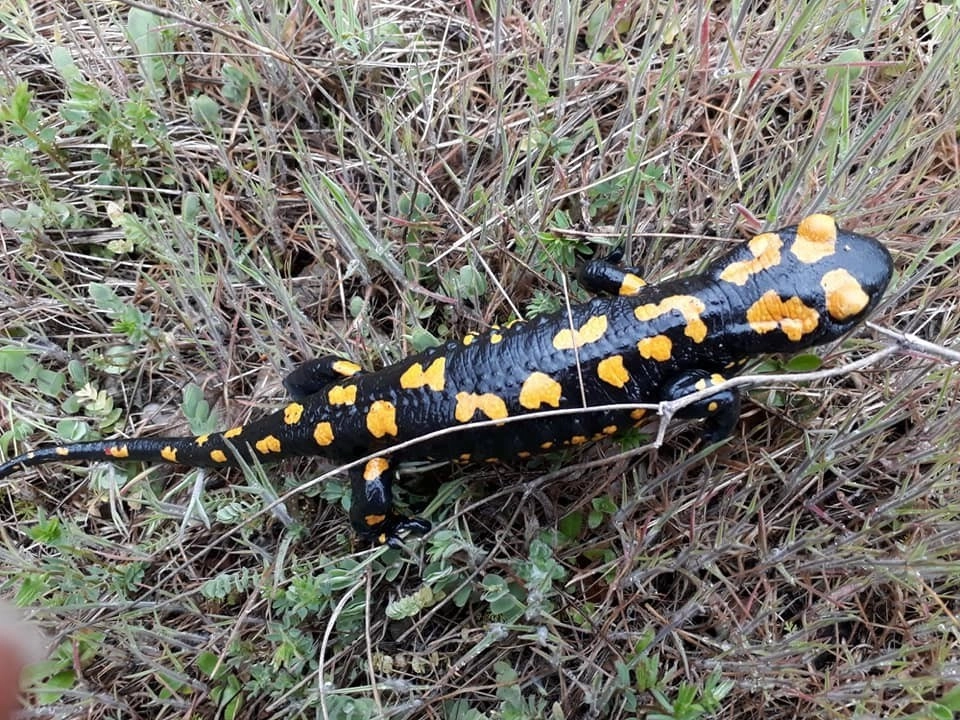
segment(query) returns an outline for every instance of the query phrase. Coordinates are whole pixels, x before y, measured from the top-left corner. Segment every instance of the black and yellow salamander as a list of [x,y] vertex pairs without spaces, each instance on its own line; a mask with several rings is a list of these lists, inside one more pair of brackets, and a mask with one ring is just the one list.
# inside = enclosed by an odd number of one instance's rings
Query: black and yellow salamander
[[[351,524],[363,538],[395,546],[406,534],[422,534],[431,528],[426,520],[399,515],[392,506],[392,484],[397,464],[406,461],[511,459],[604,437],[642,422],[643,410],[614,410],[564,414],[519,425],[509,423],[470,430],[469,423],[509,418],[543,410],[660,402],[712,386],[738,371],[746,359],[760,354],[792,352],[837,339],[861,322],[879,301],[892,276],[890,253],[874,238],[839,230],[832,217],[815,213],[798,225],[757,235],[710,264],[704,273],[647,286],[637,273],[608,260],[592,260],[581,271],[581,284],[601,297],[557,312],[453,341],[369,373],[352,361],[331,356],[305,362],[284,380],[293,400],[279,411],[249,424],[199,437],[137,438],[41,447],[0,464],[0,478],[22,467],[63,460],[115,459],[213,467],[238,465],[238,459],[266,462],[294,456],[320,456],[343,463],[376,454],[351,472],[352,491]],[[703,439],[713,442],[730,434],[739,416],[739,395],[727,389],[685,409],[684,418],[704,418]],[[395,445],[451,427],[464,428],[396,451]]]

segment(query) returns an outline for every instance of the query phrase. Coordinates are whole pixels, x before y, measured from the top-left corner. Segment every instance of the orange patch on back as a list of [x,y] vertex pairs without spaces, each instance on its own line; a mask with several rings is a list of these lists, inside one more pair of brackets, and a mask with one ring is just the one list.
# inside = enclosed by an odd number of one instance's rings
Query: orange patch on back
[[350,377],[362,371],[361,366],[351,361],[345,360],[337,360],[332,363],[331,367],[334,372],[345,377]]
[[492,393],[481,394],[461,392],[456,395],[455,418],[460,422],[468,422],[473,419],[475,413],[479,410],[490,419],[500,419],[508,417],[508,410],[503,399]]
[[369,432],[376,438],[381,438],[387,435],[396,436],[398,432],[396,421],[396,408],[391,402],[383,400],[377,400],[372,403],[366,417],[366,425]]
[[328,392],[328,402],[332,405],[351,405],[355,403],[357,394],[357,385],[347,385],[345,386],[334,386]]
[[562,391],[561,384],[543,372],[532,372],[523,383],[519,395],[519,402],[524,408],[535,410],[545,404],[555,408],[559,407]]
[[420,363],[413,363],[400,377],[400,387],[406,389],[414,389],[426,386],[437,392],[444,390],[445,380],[444,376],[446,357],[439,357],[434,360],[425,371]]
[[831,216],[823,214],[813,214],[803,219],[798,226],[795,239],[791,247],[791,253],[802,262],[812,264],[825,257],[833,255],[836,251],[837,229],[835,221]]
[[746,318],[752,329],[758,333],[763,334],[779,329],[792,341],[798,341],[806,334],[816,329],[819,322],[819,314],[816,309],[806,306],[799,297],[794,296],[784,301],[775,290],[769,290],[747,310]]
[[646,286],[646,283],[643,279],[632,273],[626,273],[623,278],[619,290],[619,296],[631,296],[636,294],[641,288]]
[[620,354],[604,359],[598,363],[597,370],[598,377],[603,381],[617,388],[623,388],[630,379],[630,376],[624,365],[623,358]]
[[559,350],[578,348],[584,345],[598,341],[606,333],[608,322],[606,315],[600,315],[589,318],[579,329],[567,328],[558,332],[553,339],[553,346]]
[[215,462],[220,463],[224,463],[228,460],[225,454],[222,450],[217,449],[210,451],[210,458]]
[[831,317],[839,322],[860,314],[869,304],[870,298],[859,283],[847,270],[840,268],[825,273],[821,281],[821,286],[825,293],[825,305]]
[[177,462],[177,450],[171,446],[167,445],[161,449],[160,454],[163,459],[169,462],[173,463]]
[[672,350],[672,341],[665,335],[657,335],[650,337],[644,338],[639,341],[637,347],[642,357],[660,362],[665,362],[671,358]]
[[325,421],[317,423],[314,430],[313,436],[316,443],[321,446],[328,446],[334,442],[334,435],[331,423]]
[[263,455],[271,453],[276,453],[281,451],[281,445],[279,439],[272,435],[268,435],[257,442],[253,445],[259,453]]
[[284,411],[284,423],[289,425],[298,423],[302,415],[304,409],[303,405],[294,402],[287,405]]
[[367,482],[377,480],[389,469],[390,463],[386,458],[378,457],[370,459],[364,466],[363,477]]
[[129,457],[129,453],[128,448],[125,444],[120,446],[112,446],[106,449],[106,454],[112,457],[121,459]]
[[229,439],[241,435],[243,431],[243,426],[239,426],[227,430],[223,432],[222,436],[227,439]]
[[763,233],[753,237],[748,243],[748,247],[754,257],[748,260],[734,262],[727,266],[720,274],[720,279],[741,286],[745,285],[751,276],[778,265],[781,260],[780,250],[784,244],[777,233]]
[[697,297],[689,295],[673,295],[665,298],[656,304],[650,303],[635,308],[634,313],[637,320],[644,322],[653,320],[672,311],[679,311],[686,322],[684,334],[698,344],[703,341],[707,334],[707,327],[700,317],[706,308],[705,304]]

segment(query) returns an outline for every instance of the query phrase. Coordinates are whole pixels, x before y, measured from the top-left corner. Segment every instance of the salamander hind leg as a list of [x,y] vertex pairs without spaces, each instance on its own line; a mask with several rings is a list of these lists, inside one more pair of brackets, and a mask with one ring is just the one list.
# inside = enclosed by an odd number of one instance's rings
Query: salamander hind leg
[[351,524],[360,538],[376,545],[402,546],[403,539],[408,535],[422,535],[430,530],[431,524],[424,519],[404,516],[394,511],[392,499],[392,484],[396,474],[388,459],[383,457],[377,457],[350,471],[351,485],[351,505],[350,514]]
[[362,367],[350,360],[333,355],[329,355],[306,361],[301,364],[284,378],[283,383],[292,398],[296,400],[301,400],[317,392],[333,382],[352,377],[362,372]]
[[[705,444],[712,444],[731,435],[740,415],[741,401],[740,393],[728,388],[695,402],[679,410],[676,416],[687,419],[704,419],[701,436]],[[663,387],[660,400],[676,400],[690,394],[716,386],[725,381],[723,376],[703,370],[692,370],[675,377]]]
[[641,277],[641,270],[633,267],[625,267],[620,264],[624,251],[622,246],[612,251],[606,258],[590,260],[582,266],[578,274],[578,280],[583,287],[592,293],[625,296],[635,295],[646,283]]

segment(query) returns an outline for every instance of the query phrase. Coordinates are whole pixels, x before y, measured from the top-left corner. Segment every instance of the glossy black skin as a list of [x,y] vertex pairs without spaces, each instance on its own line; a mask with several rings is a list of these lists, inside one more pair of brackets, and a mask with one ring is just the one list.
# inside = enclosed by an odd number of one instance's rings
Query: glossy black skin
[[[0,478],[24,467],[58,460],[115,458],[211,467],[236,466],[238,457],[267,463],[284,457],[318,455],[345,464],[376,452],[376,458],[351,471],[353,494],[350,521],[359,535],[378,543],[398,544],[405,534],[428,531],[427,521],[397,515],[391,501],[395,465],[402,461],[512,459],[609,435],[643,422],[641,411],[588,412],[471,430],[469,422],[520,416],[540,410],[673,400],[736,373],[744,360],[759,354],[793,352],[839,338],[858,324],[877,304],[891,278],[892,264],[888,251],[873,238],[837,231],[833,252],[814,261],[800,261],[790,253],[799,230],[790,226],[773,235],[784,248],[775,262],[748,272],[741,283],[729,280],[730,265],[757,260],[746,242],[711,264],[703,274],[640,287],[635,273],[602,259],[586,265],[580,280],[590,290],[603,295],[581,305],[434,348],[369,374],[334,356],[306,362],[284,381],[295,401],[282,410],[234,430],[205,437],[146,438],[82,443],[42,448],[0,464]],[[748,318],[772,291],[791,307],[817,313],[816,325],[793,337],[778,327],[760,332]],[[686,409],[684,417],[705,417],[703,436],[707,442],[729,435],[739,415],[739,396],[728,389]],[[861,289],[853,294],[855,312],[830,310],[823,279],[839,269]],[[432,374],[433,383],[415,387],[402,380],[415,364],[425,371],[439,360],[444,366]],[[552,389],[521,403],[522,389],[533,373],[543,373]],[[461,429],[398,451],[391,447],[452,426]],[[583,345],[557,347],[554,340],[575,328],[582,331]],[[470,414],[470,404],[457,406],[462,392],[487,398]],[[812,216],[809,228],[835,227],[827,216]],[[687,307],[650,314],[649,309],[665,302]],[[330,403],[335,394],[354,389],[350,402]],[[622,373],[600,370],[619,355]],[[649,341],[661,349],[651,356],[638,346]],[[390,412],[370,412],[390,405]]]

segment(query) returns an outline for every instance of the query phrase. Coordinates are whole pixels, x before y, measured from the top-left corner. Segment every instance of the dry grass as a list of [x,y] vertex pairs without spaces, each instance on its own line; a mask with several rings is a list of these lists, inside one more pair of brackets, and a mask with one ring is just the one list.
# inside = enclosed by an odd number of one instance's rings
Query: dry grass
[[[0,194],[0,452],[96,433],[166,434],[240,422],[281,400],[280,377],[303,359],[334,351],[378,367],[430,341],[559,303],[578,249],[628,236],[631,255],[652,279],[687,270],[755,228],[743,216],[783,225],[814,209],[832,212],[849,228],[883,237],[896,257],[899,277],[875,321],[947,346],[957,336],[960,209],[960,21],[953,6],[878,3],[866,15],[858,2],[669,4],[617,2],[388,3],[323,0],[286,4],[160,2],[152,21],[136,4],[39,1],[0,9]],[[405,553],[369,553],[351,548],[338,478],[292,495],[280,511],[263,510],[272,499],[320,473],[317,464],[285,464],[267,476],[253,471],[227,487],[200,487],[196,475],[130,467],[43,467],[3,485],[2,587],[48,632],[55,650],[36,678],[36,717],[636,717],[950,717],[960,665],[960,509],[955,371],[935,358],[904,354],[888,365],[819,386],[752,392],[737,436],[715,454],[694,453],[681,427],[659,453],[623,453],[610,444],[524,469],[460,470],[426,510],[440,529]],[[829,365],[863,353],[883,342],[867,331],[829,354]],[[388,620],[387,604],[404,597],[415,609]],[[423,482],[448,480],[445,468]]]

